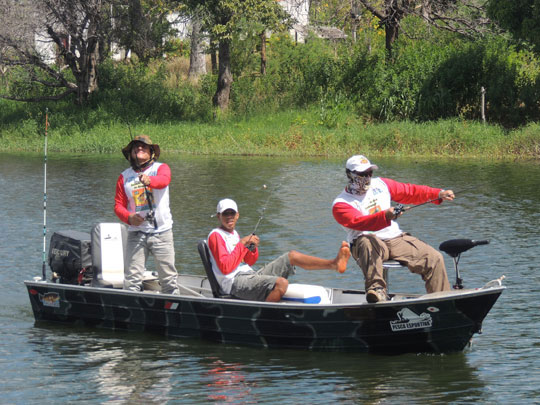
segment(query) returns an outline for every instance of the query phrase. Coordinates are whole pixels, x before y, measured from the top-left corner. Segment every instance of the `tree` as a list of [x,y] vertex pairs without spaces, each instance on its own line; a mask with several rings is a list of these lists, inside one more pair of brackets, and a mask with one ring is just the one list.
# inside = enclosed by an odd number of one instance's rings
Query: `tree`
[[540,0],[487,0],[487,14],[502,27],[507,30],[518,40],[522,40],[527,41],[534,46],[536,52],[540,53]]
[[[96,69],[101,56],[103,40],[103,23],[107,18],[103,0],[46,0],[17,2],[13,0],[2,0],[10,12],[2,14],[2,24],[4,28],[0,35],[0,43],[4,48],[2,63],[7,66],[18,69],[18,79],[15,88],[19,92],[3,95],[1,97],[22,101],[58,100],[74,93],[76,103],[83,104],[91,93],[98,88]],[[55,46],[59,58],[56,65],[48,62],[43,50],[38,48],[39,39],[52,42]],[[20,17],[21,10],[32,11],[32,24],[27,24],[18,31],[12,27],[25,20],[11,18]]]
[[188,77],[193,80],[197,80],[199,76],[206,74],[206,61],[203,43],[202,23],[202,19],[200,15],[193,15],[192,24],[190,54],[190,64],[188,73]]
[[[165,48],[165,37],[174,34],[170,23],[166,17],[170,11],[161,0],[0,0],[0,64],[3,70],[9,67],[13,85],[9,89],[4,88],[0,97],[21,101],[57,100],[73,95],[76,104],[84,104],[92,93],[99,90],[97,68],[108,54],[111,42],[119,44],[134,52],[144,61],[160,56]],[[51,60],[50,47],[56,55]]]
[[150,59],[159,57],[165,52],[167,45],[166,38],[175,36],[176,32],[171,21],[167,17],[174,11],[178,11],[178,9],[172,9],[166,5],[163,1],[157,0],[110,0],[113,10],[112,21],[113,25],[112,35],[112,39],[116,41],[120,47],[127,51],[129,50],[136,54],[143,63],[147,63]]
[[[262,24],[267,25],[286,19],[286,14],[276,0],[183,0],[193,10],[203,10],[210,37],[218,41],[218,72],[217,89],[213,99],[213,105],[223,110],[228,109],[231,87],[233,80],[231,69],[231,49],[232,39],[242,28],[245,32],[246,24]],[[260,29],[256,35],[260,35]]]
[[386,47],[389,58],[391,59],[393,46],[399,35],[402,21],[405,17],[412,15],[417,16],[436,28],[458,33],[469,37],[486,32],[490,26],[490,22],[486,16],[482,0],[382,0],[356,0],[378,19],[385,30]]

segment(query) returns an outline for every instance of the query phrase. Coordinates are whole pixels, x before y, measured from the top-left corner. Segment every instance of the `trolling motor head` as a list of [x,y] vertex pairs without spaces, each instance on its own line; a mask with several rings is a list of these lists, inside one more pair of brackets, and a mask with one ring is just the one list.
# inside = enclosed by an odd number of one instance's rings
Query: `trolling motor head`
[[456,282],[453,286],[454,289],[463,289],[462,279],[459,274],[458,263],[460,258],[460,254],[476,246],[481,245],[489,244],[489,240],[482,240],[460,239],[451,239],[453,240],[448,240],[440,244],[439,249],[447,254],[453,258],[456,274]]
[[453,239],[444,242],[440,244],[439,249],[452,257],[457,257],[463,252],[468,250],[476,246],[481,245],[489,244],[489,240],[477,240],[479,241],[468,239]]

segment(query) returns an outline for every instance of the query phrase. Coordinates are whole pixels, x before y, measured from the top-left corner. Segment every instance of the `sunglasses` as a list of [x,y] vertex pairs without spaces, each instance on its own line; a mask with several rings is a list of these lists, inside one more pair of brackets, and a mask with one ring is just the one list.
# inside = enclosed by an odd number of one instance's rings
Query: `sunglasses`
[[224,216],[229,216],[237,214],[235,213],[237,212],[231,209],[228,209],[224,211],[220,214]]
[[139,141],[135,141],[133,144],[133,147],[146,147],[150,148],[150,145],[147,144],[143,142]]
[[364,177],[372,177],[373,173],[373,171],[371,170],[363,172],[357,172],[355,171],[353,172],[355,176]]

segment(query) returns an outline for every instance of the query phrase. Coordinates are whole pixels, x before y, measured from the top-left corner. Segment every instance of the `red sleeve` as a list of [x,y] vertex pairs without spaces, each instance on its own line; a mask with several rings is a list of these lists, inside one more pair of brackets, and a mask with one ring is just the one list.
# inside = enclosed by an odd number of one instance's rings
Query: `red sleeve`
[[125,192],[123,175],[121,174],[118,179],[116,184],[115,201],[114,211],[120,220],[128,224],[129,224],[128,219],[130,213],[127,208],[128,204],[128,200],[127,196]]
[[170,184],[171,178],[171,174],[170,167],[166,164],[161,164],[158,169],[156,176],[150,176],[150,187],[156,189],[162,189],[166,187]]
[[360,231],[377,231],[390,225],[390,221],[386,221],[385,212],[383,211],[368,215],[364,215],[352,206],[344,202],[339,202],[333,205],[332,212],[334,217],[339,224],[348,228]]
[[406,183],[402,183],[386,178],[380,178],[387,186],[390,192],[391,198],[394,201],[405,204],[420,204],[435,199],[434,204],[440,204],[443,200],[437,199],[442,188],[434,188],[422,185],[418,185]]
[[219,233],[213,231],[208,240],[208,246],[221,272],[225,275],[229,274],[235,270],[243,261],[249,265],[254,265],[258,258],[258,248],[253,253],[242,244],[238,243],[233,250],[230,254],[228,251],[225,242]]

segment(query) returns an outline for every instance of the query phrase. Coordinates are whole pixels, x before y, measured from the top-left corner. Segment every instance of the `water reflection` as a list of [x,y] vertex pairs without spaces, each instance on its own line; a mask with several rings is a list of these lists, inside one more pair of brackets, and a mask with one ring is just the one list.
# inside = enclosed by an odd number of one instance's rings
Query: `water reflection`
[[[222,403],[297,402],[306,400],[313,403],[338,402],[353,403],[410,402],[413,397],[415,402],[452,402],[484,400],[485,383],[478,378],[479,371],[469,364],[465,354],[445,355],[405,355],[390,357],[359,354],[303,352],[283,350],[264,350],[213,344],[191,340],[177,341],[133,333],[128,334],[82,328],[65,329],[40,323],[37,330],[43,332],[32,336],[28,344],[43,358],[48,358],[55,371],[56,384],[65,388],[63,395],[69,401],[84,398],[93,398],[92,402],[107,403],[120,403],[215,402]],[[70,388],[82,382],[78,378],[84,378],[85,385],[75,392]]]
[[211,381],[206,384],[209,390],[207,397],[208,401],[217,401],[221,403],[248,403],[252,402],[252,390],[248,381],[242,370],[244,366],[238,363],[226,363],[219,359],[210,357],[211,365],[212,368],[206,372],[206,378]]

